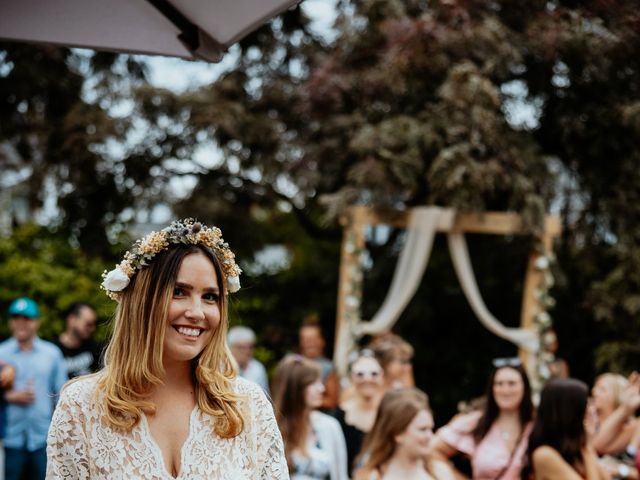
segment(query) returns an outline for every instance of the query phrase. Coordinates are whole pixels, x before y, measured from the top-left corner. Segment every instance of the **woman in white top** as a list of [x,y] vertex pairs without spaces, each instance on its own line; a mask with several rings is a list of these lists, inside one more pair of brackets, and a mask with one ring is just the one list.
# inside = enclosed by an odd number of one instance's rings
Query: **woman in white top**
[[104,370],[72,382],[62,392],[49,430],[47,479],[96,479],[288,479],[281,438],[271,406],[260,387],[236,376],[225,341],[227,326],[227,293],[239,290],[239,269],[219,229],[206,227],[188,218],[157,232],[153,232],[137,242],[114,270],[104,276],[103,287],[109,296],[118,301],[112,338],[106,351]]
[[299,355],[289,355],[282,360],[277,368],[272,391],[277,418],[284,442],[287,461],[292,480],[347,480],[347,455],[345,441],[341,428],[337,420],[316,410],[322,405],[324,388],[321,378],[320,365]]

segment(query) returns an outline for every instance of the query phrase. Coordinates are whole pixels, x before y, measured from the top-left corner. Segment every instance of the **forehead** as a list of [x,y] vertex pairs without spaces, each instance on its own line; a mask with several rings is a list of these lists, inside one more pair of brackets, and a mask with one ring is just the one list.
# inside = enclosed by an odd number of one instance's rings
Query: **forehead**
[[432,415],[428,410],[422,409],[417,413],[411,422],[410,426],[417,427],[417,428],[424,427],[432,428],[434,423]]
[[494,382],[509,381],[522,381],[521,377],[520,372],[510,367],[505,367],[499,369],[496,373],[494,378]]
[[177,278],[178,282],[183,281],[190,283],[194,281],[209,283],[213,282],[217,287],[217,276],[215,268],[210,259],[202,252],[195,252],[184,257],[179,268]]
[[352,366],[352,370],[366,369],[370,371],[373,370],[379,371],[381,368],[377,360],[371,357],[360,357],[354,362]]

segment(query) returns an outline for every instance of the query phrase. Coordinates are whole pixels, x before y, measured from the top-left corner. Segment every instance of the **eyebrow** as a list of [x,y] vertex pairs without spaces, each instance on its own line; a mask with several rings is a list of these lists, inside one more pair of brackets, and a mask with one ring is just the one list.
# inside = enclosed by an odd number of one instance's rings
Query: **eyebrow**
[[[180,283],[179,281],[175,283],[175,287],[183,288],[189,290],[193,289],[193,286],[187,283],[181,282]],[[215,287],[208,287],[202,290],[209,293],[219,293],[219,288]]]

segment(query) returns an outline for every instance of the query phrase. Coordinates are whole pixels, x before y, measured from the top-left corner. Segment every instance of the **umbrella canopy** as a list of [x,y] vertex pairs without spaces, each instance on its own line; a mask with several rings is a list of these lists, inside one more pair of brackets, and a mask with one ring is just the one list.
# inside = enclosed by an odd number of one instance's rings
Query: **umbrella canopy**
[[296,4],[301,0],[91,0],[0,0],[0,38],[11,40],[124,52],[173,56],[190,59],[202,59],[217,62],[228,47],[279,13]]

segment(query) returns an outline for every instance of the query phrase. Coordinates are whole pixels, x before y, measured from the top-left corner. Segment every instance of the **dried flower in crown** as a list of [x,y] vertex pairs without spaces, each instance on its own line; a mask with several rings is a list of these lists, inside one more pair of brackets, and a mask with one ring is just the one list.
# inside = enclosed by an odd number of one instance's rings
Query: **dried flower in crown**
[[158,232],[152,232],[141,239],[136,241],[130,250],[126,252],[121,263],[109,272],[105,270],[101,287],[109,297],[115,300],[119,300],[121,293],[129,284],[131,278],[136,272],[149,265],[155,255],[168,248],[172,244],[203,245],[213,250],[221,261],[223,272],[226,278],[228,291],[232,293],[237,292],[240,288],[239,276],[242,271],[235,262],[235,256],[223,239],[221,230],[216,227],[208,227],[190,218],[172,222],[169,226]]

